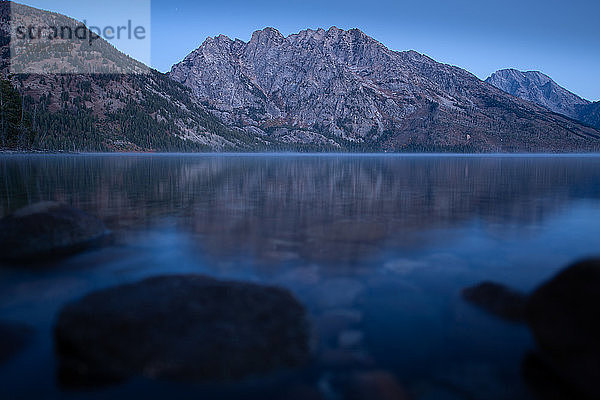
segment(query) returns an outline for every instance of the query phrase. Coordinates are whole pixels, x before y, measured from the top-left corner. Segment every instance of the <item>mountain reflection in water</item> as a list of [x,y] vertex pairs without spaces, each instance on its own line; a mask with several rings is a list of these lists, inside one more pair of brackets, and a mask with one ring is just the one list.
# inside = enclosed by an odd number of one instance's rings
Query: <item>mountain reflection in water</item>
[[411,249],[433,245],[424,231],[456,227],[475,220],[489,230],[500,230],[502,234],[539,227],[544,220],[570,206],[574,200],[600,198],[600,159],[592,158],[452,157],[420,157],[282,156],[278,157],[242,156],[178,156],[134,156],[122,158],[114,156],[65,156],[17,157],[1,160],[3,181],[0,215],[36,201],[50,199],[66,202],[100,216],[115,230],[147,228],[170,219],[182,230],[199,236],[204,250],[221,257],[242,253],[250,254],[259,260],[276,262],[298,258],[317,261],[340,262],[356,262],[386,247]]

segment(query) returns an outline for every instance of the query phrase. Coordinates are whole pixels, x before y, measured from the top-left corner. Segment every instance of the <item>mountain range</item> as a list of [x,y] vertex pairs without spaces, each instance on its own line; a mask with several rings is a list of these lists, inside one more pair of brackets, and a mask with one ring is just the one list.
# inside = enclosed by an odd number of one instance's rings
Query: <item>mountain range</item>
[[571,151],[595,148],[598,144],[598,132],[531,103],[522,101],[480,80],[465,70],[437,62],[426,56],[413,51],[394,52],[357,29],[344,31],[334,27],[328,30],[307,30],[285,37],[272,27],[255,32],[248,43],[223,36],[207,39],[202,45],[171,70],[170,77],[187,86],[217,115],[229,124],[259,136],[274,136],[290,142],[331,143],[340,147],[382,151],[463,149],[467,151]]
[[[11,99],[4,108],[1,146],[7,148],[36,148],[52,150],[118,151],[277,151],[404,152],[427,151],[480,152],[567,152],[600,150],[600,133],[587,121],[528,98],[522,99],[476,77],[463,69],[440,63],[414,51],[395,52],[357,29],[307,30],[285,37],[272,27],[257,31],[248,42],[221,36],[208,39],[167,74],[152,70],[129,58],[101,39],[93,52],[79,57],[80,42],[61,43],[60,50],[45,49],[46,58],[63,68],[65,53],[69,56],[70,64],[90,67],[90,72],[80,73],[66,69],[59,74],[38,74],[34,69],[17,74],[10,74],[10,61],[19,58],[24,65],[38,65],[11,47],[10,23],[16,11],[38,21],[51,20],[55,23],[76,25],[80,23],[67,17],[4,1],[0,5],[0,43],[3,98]],[[118,64],[136,73],[93,73]],[[581,103],[581,108],[594,105]]]

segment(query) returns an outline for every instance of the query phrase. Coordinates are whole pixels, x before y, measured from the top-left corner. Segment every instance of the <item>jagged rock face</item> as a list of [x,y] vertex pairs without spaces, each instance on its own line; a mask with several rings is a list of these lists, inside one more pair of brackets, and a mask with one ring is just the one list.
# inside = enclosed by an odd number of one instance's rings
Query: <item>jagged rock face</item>
[[202,46],[172,68],[171,78],[191,88],[196,95],[228,123],[262,135],[272,135],[292,141],[303,131],[303,141],[333,141],[341,146],[363,145],[362,149],[397,150],[418,146],[429,148],[451,147],[479,151],[560,151],[597,149],[599,133],[529,103],[514,98],[459,68],[441,64],[414,51],[394,52],[357,29],[346,31],[335,28],[304,31],[285,37],[272,27],[254,33],[250,41],[232,40],[225,36],[207,39]]
[[513,69],[507,69],[498,71],[491,76],[485,81],[508,93],[515,96],[542,106],[550,110],[579,120],[579,107],[590,104],[590,102],[580,97],[560,86],[549,77],[541,72],[533,71],[524,72]]

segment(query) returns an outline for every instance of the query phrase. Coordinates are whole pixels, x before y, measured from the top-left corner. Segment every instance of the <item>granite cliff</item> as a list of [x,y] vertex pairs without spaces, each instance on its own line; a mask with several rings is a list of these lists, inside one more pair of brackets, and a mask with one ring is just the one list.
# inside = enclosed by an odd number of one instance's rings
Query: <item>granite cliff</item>
[[231,126],[240,128],[249,134],[291,143],[308,143],[358,151],[413,151],[536,152],[591,151],[600,148],[600,132],[539,106],[512,96],[460,68],[439,63],[414,51],[395,52],[357,29],[345,31],[333,27],[328,30],[307,30],[285,37],[275,29],[268,28],[254,33],[250,41],[233,40],[223,35],[207,39],[201,46],[173,68],[169,74],[172,79],[187,86],[214,114]]

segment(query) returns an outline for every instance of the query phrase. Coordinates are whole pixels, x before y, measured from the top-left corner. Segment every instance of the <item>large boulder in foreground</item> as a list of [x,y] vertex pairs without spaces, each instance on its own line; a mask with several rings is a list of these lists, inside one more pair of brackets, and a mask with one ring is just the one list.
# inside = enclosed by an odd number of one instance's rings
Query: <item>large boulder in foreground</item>
[[109,232],[103,222],[97,218],[67,205],[55,202],[41,202],[26,207],[0,220],[0,260],[15,262],[42,261],[71,254],[81,250],[98,242],[107,236]]
[[527,357],[523,364],[526,379],[533,385],[543,398],[565,398],[600,399],[600,259],[592,259],[570,266],[533,292],[529,297],[498,284],[486,283],[464,290],[462,295],[467,301],[503,318],[513,321],[522,320],[528,324],[538,345],[538,352]]
[[564,380],[579,390],[586,397],[596,399],[600,398],[600,259],[581,262],[568,268],[540,287],[530,297],[526,308],[527,321],[539,346],[543,360]]
[[309,331],[304,309],[287,290],[244,283],[219,281],[201,276],[167,276],[148,279],[141,282],[99,291],[67,306],[60,313],[55,330],[56,347],[59,357],[61,383],[67,387],[90,386],[108,384],[136,376],[151,378],[188,381],[227,380],[303,365],[309,358]]

